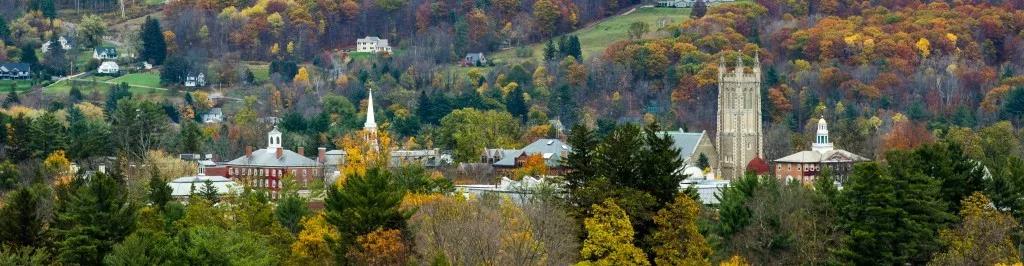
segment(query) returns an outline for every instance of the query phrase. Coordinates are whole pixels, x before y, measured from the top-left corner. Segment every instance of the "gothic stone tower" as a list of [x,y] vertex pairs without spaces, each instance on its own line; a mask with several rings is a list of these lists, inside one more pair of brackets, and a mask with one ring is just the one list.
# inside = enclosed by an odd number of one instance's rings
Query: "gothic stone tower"
[[718,69],[718,83],[719,89],[718,102],[716,146],[719,153],[719,160],[716,164],[716,172],[720,178],[729,179],[740,177],[744,174],[747,163],[754,158],[762,156],[763,146],[763,138],[761,114],[761,76],[759,60],[755,54],[755,63],[748,73],[744,67],[741,58],[737,58],[737,64],[731,72],[727,70],[724,57],[720,58]]

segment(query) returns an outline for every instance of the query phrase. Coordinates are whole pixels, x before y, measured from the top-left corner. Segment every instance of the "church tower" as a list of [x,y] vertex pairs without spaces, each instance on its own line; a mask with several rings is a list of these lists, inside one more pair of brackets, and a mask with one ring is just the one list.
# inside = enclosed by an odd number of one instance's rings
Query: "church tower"
[[376,150],[378,149],[377,130],[377,125],[375,121],[375,117],[373,103],[373,99],[372,88],[368,92],[367,108],[366,113],[366,120],[364,124],[364,130],[366,133],[367,141],[371,142],[372,147]]
[[275,125],[273,129],[268,134],[268,144],[267,149],[270,150],[274,150],[280,148],[282,148],[281,137],[282,139],[282,134],[278,129],[276,125]]
[[762,156],[763,150],[763,130],[761,116],[761,73],[758,55],[755,54],[753,66],[749,70],[743,66],[742,56],[737,57],[736,67],[731,71],[727,69],[724,57],[720,57],[718,69],[718,85],[719,89],[718,102],[716,147],[719,153],[719,161],[715,164],[716,172],[722,178],[731,180],[743,176],[747,163],[753,159]]

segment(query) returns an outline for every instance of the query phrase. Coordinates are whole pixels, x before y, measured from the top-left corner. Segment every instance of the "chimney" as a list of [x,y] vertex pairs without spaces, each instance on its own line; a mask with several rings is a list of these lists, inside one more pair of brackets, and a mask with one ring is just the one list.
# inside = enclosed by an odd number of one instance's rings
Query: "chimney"
[[283,148],[279,147],[277,148],[276,149],[276,153],[275,151],[276,158],[280,159],[281,158],[283,157]]
[[303,156],[305,156],[304,147],[301,146],[297,148],[297,153]]
[[318,150],[318,154],[317,156],[318,162],[323,163],[327,162],[326,161],[326,148],[324,147],[319,147]]
[[246,146],[245,151],[245,156],[247,157],[251,157],[252,155],[252,146]]

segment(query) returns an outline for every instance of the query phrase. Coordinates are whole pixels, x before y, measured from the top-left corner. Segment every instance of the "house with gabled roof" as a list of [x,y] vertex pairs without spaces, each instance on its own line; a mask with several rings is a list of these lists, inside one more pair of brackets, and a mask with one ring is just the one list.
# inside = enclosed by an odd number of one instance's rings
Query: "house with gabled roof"
[[366,37],[357,39],[357,52],[380,53],[390,53],[392,50],[387,39],[383,39],[375,36],[368,36]]
[[114,60],[118,58],[118,53],[115,47],[107,46],[105,47],[98,47],[94,48],[92,58],[99,60]]
[[0,63],[0,80],[18,80],[27,79],[31,78],[31,68],[30,64],[24,63]]
[[555,176],[564,172],[561,161],[567,157],[572,148],[559,139],[539,139],[521,149],[515,150],[493,150],[501,153],[501,158],[496,161],[491,165],[500,171],[510,171],[517,168],[522,167],[529,156],[540,155],[549,169]]

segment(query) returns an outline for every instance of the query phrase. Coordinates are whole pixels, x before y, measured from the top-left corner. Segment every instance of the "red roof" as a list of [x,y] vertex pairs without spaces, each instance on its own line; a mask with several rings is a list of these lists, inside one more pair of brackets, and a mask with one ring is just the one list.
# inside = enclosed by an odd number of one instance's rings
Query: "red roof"
[[768,174],[770,170],[770,166],[762,159],[760,157],[756,157],[749,161],[746,167],[746,172],[752,172],[756,174],[761,175]]

